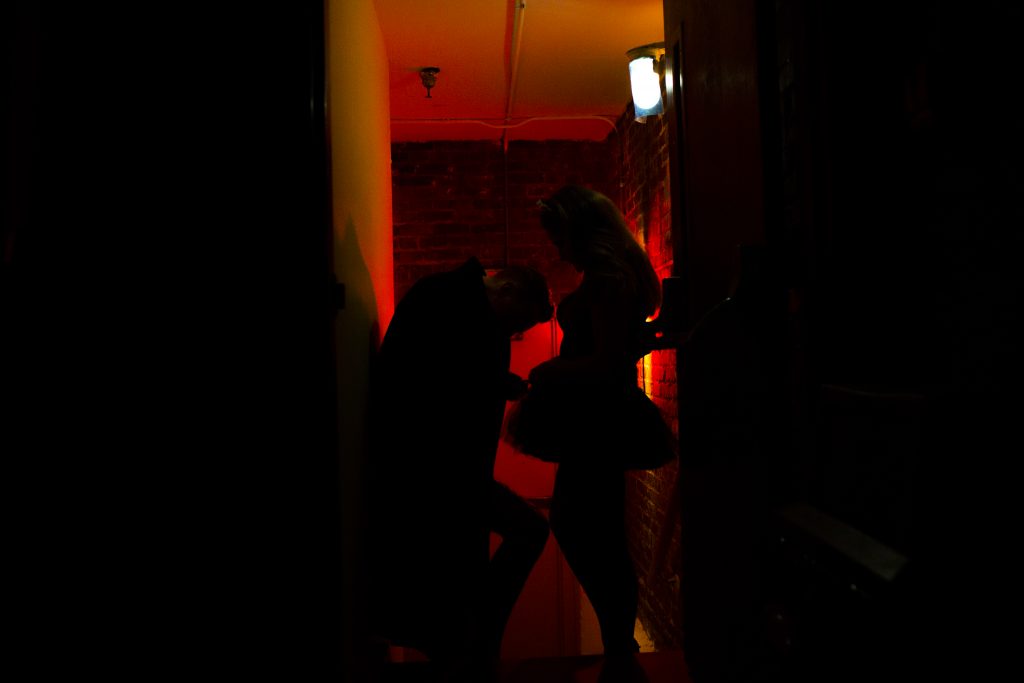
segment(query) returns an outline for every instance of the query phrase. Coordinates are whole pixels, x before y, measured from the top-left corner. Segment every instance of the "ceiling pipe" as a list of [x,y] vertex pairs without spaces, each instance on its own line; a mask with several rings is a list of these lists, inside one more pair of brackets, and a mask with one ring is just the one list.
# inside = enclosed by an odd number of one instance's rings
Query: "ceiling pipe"
[[[518,78],[519,62],[522,40],[523,25],[525,14],[525,0],[510,0],[511,10],[511,32],[509,38],[509,62],[504,122],[507,126],[511,121],[511,115]],[[508,140],[507,133],[503,133],[502,138],[503,148],[507,151]]]
[[426,118],[391,119],[392,124],[429,124],[433,125],[456,124],[475,124],[496,129],[512,129],[521,127],[537,121],[572,121],[595,120],[604,123],[610,127],[613,132],[618,132],[615,118],[603,115],[554,115],[550,116],[536,116],[524,118],[514,123],[499,124],[480,119],[462,118]]
[[511,31],[507,45],[509,55],[506,90],[505,115],[501,139],[503,154],[503,174],[505,219],[504,244],[504,264],[506,268],[509,264],[510,246],[510,202],[509,191],[508,146],[509,142],[508,133],[518,75],[524,16],[525,16],[525,0],[510,0],[511,20]]

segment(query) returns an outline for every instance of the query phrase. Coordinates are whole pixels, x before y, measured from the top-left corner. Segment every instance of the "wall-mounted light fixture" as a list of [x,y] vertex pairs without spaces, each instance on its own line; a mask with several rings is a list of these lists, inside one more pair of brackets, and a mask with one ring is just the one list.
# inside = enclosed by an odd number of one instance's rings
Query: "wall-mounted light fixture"
[[665,49],[663,41],[634,48],[628,51],[630,79],[636,121],[643,123],[648,115],[659,115],[664,112],[661,83],[661,75],[663,71]]

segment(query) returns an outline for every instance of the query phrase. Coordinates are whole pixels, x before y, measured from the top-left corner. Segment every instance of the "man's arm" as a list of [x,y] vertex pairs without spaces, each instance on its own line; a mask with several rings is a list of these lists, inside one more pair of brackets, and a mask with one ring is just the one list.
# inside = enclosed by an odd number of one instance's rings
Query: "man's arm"
[[508,372],[505,385],[505,399],[508,401],[517,400],[523,397],[527,392],[529,388],[529,384],[525,380],[515,373]]

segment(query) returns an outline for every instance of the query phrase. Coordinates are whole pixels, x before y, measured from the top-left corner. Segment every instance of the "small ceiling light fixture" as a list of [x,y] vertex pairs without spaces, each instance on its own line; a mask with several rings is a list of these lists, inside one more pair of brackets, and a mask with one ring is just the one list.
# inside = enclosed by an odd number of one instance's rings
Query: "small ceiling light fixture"
[[430,90],[436,85],[436,75],[439,73],[440,69],[436,67],[425,67],[420,70],[420,75],[423,86],[426,88],[427,92],[426,98],[431,98]]
[[661,84],[661,74],[663,69],[665,49],[663,41],[634,48],[626,52],[629,62],[629,69],[635,120],[643,123],[648,115],[661,115],[664,111]]

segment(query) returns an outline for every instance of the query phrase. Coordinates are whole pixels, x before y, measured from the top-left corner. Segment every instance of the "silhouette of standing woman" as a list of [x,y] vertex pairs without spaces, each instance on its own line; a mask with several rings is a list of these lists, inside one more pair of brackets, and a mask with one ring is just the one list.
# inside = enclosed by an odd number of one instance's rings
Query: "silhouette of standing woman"
[[563,298],[556,312],[564,336],[558,356],[535,367],[530,374],[531,390],[514,409],[506,426],[506,440],[522,452],[558,464],[549,522],[561,549],[597,614],[605,655],[630,660],[639,647],[633,636],[639,588],[627,544],[625,521],[625,470],[658,468],[674,457],[670,433],[657,409],[637,385],[636,361],[644,354],[644,323],[660,304],[659,280],[642,246],[636,241],[615,205],[605,195],[577,186],[567,186],[540,203],[542,225],[563,259],[583,274],[579,287]]

